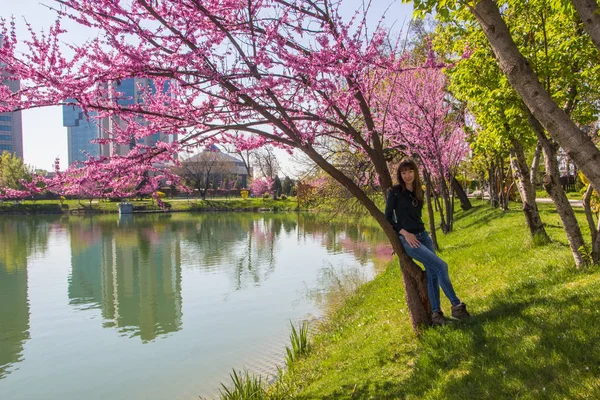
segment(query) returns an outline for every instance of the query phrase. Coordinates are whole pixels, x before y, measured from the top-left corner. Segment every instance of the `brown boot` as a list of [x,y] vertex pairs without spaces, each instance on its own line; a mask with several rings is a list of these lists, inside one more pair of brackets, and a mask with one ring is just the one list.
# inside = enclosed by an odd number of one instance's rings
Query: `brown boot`
[[442,311],[432,312],[432,325],[435,326],[440,326],[445,325],[449,323],[445,318]]
[[455,306],[452,306],[451,311],[452,309],[452,317],[459,320],[463,320],[467,319],[471,317],[466,308],[465,304],[462,302]]

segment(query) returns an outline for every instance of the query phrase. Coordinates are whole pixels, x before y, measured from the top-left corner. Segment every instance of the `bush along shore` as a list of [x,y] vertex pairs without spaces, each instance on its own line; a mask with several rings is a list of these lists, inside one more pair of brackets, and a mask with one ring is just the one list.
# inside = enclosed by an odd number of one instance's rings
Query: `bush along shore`
[[[164,212],[187,212],[210,211],[283,211],[306,210],[306,208],[300,206],[295,198],[278,199],[250,198],[246,199],[238,198],[221,198],[204,200],[195,199],[163,199],[164,206],[162,207],[155,201],[151,199],[133,200],[128,201],[133,205],[133,213]],[[87,201],[69,200],[42,200],[34,201],[27,200],[19,202],[7,201],[0,203],[0,214],[83,214],[106,213],[119,213],[119,202],[100,200]]]
[[[439,236],[442,257],[448,262],[455,289],[474,315],[471,319],[437,328],[427,328],[417,338],[410,327],[397,260],[390,262],[387,269],[372,281],[363,285],[322,323],[303,353],[287,360],[285,371],[280,370],[277,379],[269,384],[267,377],[256,377],[249,373],[236,373],[221,394],[221,399],[558,399],[600,399],[600,266],[575,269],[565,234],[555,210],[549,205],[539,206],[552,242],[538,246],[529,236],[522,213],[514,203],[512,211],[493,209],[482,203],[477,204],[472,210],[457,213],[454,232]],[[450,305],[444,297],[442,307],[449,311]],[[577,217],[583,221],[583,211],[576,210]]]

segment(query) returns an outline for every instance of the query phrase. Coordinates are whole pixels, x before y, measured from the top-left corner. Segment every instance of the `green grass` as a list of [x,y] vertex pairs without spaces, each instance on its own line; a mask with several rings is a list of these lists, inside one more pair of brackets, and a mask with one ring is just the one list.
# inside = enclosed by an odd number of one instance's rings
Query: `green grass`
[[[181,211],[185,212],[202,211],[255,211],[263,209],[269,209],[275,211],[288,211],[297,209],[298,205],[295,198],[289,198],[285,200],[254,198],[245,199],[239,198],[218,198],[205,200],[191,199],[163,199],[170,211]],[[42,200],[34,201],[26,200],[16,204],[11,201],[0,202],[0,213],[81,213],[85,212],[108,213],[118,213],[118,202],[104,201],[95,200],[90,204],[88,200],[65,200],[62,205],[58,200]],[[153,199],[144,199],[142,200],[132,200],[135,212],[164,212]]]
[[222,384],[222,388],[220,398],[222,400],[259,400],[266,399],[266,395],[263,382],[261,377],[257,377],[245,371],[239,373],[234,370],[230,376],[232,383],[230,387],[228,387]]
[[309,354],[311,349],[308,336],[309,328],[309,323],[304,320],[298,329],[290,321],[291,328],[290,339],[291,347],[286,347],[286,364],[288,368],[291,368],[298,359]]
[[[582,200],[583,198],[583,194],[579,191],[571,191],[566,193],[567,198],[571,200]],[[550,198],[550,196],[546,191],[546,190],[542,188],[538,188],[536,191],[536,198]]]
[[[518,210],[503,212],[476,202],[473,210],[457,212],[454,232],[445,236],[440,234],[441,254],[450,266],[450,274],[459,297],[468,304],[473,319],[437,329],[429,328],[418,338],[414,335],[409,323],[400,274],[396,261],[373,281],[363,286],[332,317],[315,338],[310,355],[297,361],[281,379],[290,397],[298,399],[600,399],[600,269],[596,266],[579,271],[575,269],[559,219],[550,205],[542,205],[541,209],[552,243],[538,246],[528,235],[523,214]],[[448,311],[450,306],[445,297],[441,306]],[[583,223],[582,211],[575,211]]]

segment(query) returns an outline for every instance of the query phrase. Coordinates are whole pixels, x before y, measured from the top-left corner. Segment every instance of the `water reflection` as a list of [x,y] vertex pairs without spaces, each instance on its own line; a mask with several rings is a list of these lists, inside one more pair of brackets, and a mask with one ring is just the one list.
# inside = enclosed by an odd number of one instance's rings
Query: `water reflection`
[[[188,214],[165,214],[124,216],[0,218],[0,398],[43,398],[42,388],[73,387],[71,398],[176,398],[185,390],[194,397],[226,380],[231,367],[240,368],[254,361],[272,367],[281,360],[289,330],[289,321],[320,314],[314,303],[332,286],[349,275],[357,286],[364,275],[371,279],[373,269],[389,260],[389,250],[378,252],[378,242],[386,240],[377,228],[330,223],[310,214],[236,213]],[[338,298],[347,287],[339,285],[340,290],[329,296]],[[345,267],[356,267],[356,271],[340,272]],[[120,362],[114,365],[114,354],[120,354]],[[51,372],[46,365],[55,365]]]
[[104,327],[117,329],[122,334],[132,337],[140,337],[143,342],[151,341],[160,336],[180,330],[182,323],[181,270],[181,258],[180,241],[177,232],[167,228],[164,220],[152,219],[135,224],[124,224],[120,221],[95,218],[85,218],[72,221],[69,225],[71,244],[71,259],[72,271],[69,283],[68,293],[71,304],[83,309],[100,308],[102,313]]
[[7,375],[14,364],[21,360],[25,342],[30,338],[29,331],[29,324],[30,312],[27,289],[28,285],[27,258],[35,254],[42,254],[46,251],[50,224],[53,219],[43,219],[39,221],[29,218],[4,217],[0,219],[0,379]]

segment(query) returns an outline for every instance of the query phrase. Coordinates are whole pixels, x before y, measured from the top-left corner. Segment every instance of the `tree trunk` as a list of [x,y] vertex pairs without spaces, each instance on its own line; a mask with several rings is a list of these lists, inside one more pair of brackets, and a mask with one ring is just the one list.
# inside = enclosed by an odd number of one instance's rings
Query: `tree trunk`
[[446,220],[444,210],[439,199],[439,196],[434,196],[434,198],[436,205],[438,211],[440,215],[440,227],[442,231],[444,234],[448,233],[448,227],[446,224]]
[[592,244],[592,259],[595,264],[600,263],[600,219],[599,219],[596,230],[597,235],[593,243]]
[[499,203],[497,187],[497,183],[496,168],[495,163],[493,160],[490,164],[489,175],[489,201],[492,207],[498,207]]
[[455,177],[452,177],[451,181],[452,187],[454,191],[459,199],[461,204],[461,208],[464,212],[472,208],[472,205],[468,197],[463,188]]
[[590,231],[591,235],[592,249],[592,259],[594,263],[600,262],[600,217],[597,227],[594,221],[593,213],[591,209],[591,199],[593,191],[593,187],[589,184],[585,193],[583,199],[584,208],[587,221]]
[[530,177],[531,185],[533,186],[534,192],[535,193],[537,185],[537,175],[539,166],[539,162],[541,154],[542,148],[540,143],[538,142],[535,149],[534,155],[531,166],[530,173]]
[[597,234],[598,234],[596,230],[595,223],[592,210],[591,209],[591,200],[593,189],[591,185],[588,185],[584,194],[583,199],[584,208],[586,217],[591,234],[592,239],[592,243],[595,242]]
[[445,230],[443,230],[443,233],[446,234],[450,232],[452,228],[452,224],[453,212],[451,202],[450,195],[446,181],[442,176],[440,180],[441,193],[445,210]]
[[471,11],[477,19],[490,43],[497,58],[500,69],[504,72],[512,86],[517,92],[533,115],[547,131],[552,138],[560,145],[575,162],[584,173],[596,190],[600,192],[600,151],[594,144],[589,137],[582,132],[568,116],[553,100],[549,94],[540,83],[537,76],[527,61],[519,51],[513,40],[494,0],[481,0]]
[[543,129],[539,122],[528,112],[529,121],[542,146],[544,156],[546,173],[543,179],[543,185],[555,204],[558,213],[566,233],[570,248],[574,258],[577,268],[586,264],[580,250],[584,245],[583,237],[578,223],[572,208],[558,178],[559,173],[557,159],[556,155],[557,145],[545,136]]
[[512,138],[511,160],[511,164],[513,172],[513,177],[519,191],[522,200],[523,210],[530,233],[532,237],[545,243],[550,241],[540,217],[535,199],[535,189],[530,180],[530,176],[523,147],[518,140]]
[[509,192],[511,188],[506,186],[506,177],[504,172],[504,168],[503,161],[499,160],[500,169],[498,167],[498,175],[500,199],[500,206],[503,211],[507,211],[508,209]]
[[437,240],[436,230],[435,223],[435,215],[433,207],[432,200],[431,185],[432,185],[430,177],[426,170],[424,171],[424,175],[426,187],[425,193],[428,213],[429,221],[429,228],[434,248],[437,252],[439,250],[439,246]]
[[598,13],[598,3],[594,0],[571,0],[581,19],[585,28],[596,48],[600,51],[600,16]]
[[453,224],[455,205],[455,191],[451,188],[450,187],[451,196],[451,200],[450,204],[451,210],[451,216],[452,216],[449,220],[450,227],[450,231],[454,230],[453,229]]

